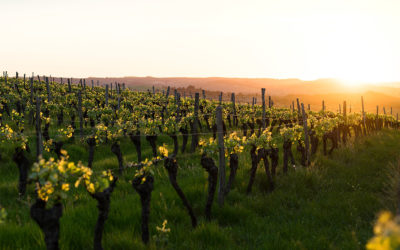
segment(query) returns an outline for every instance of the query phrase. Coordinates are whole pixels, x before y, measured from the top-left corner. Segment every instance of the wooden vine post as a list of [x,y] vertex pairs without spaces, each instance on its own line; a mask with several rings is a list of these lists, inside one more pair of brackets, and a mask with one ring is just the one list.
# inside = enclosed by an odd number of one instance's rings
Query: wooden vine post
[[34,81],[33,77],[31,78],[30,79],[30,99],[32,106],[34,103],[34,99],[33,101],[34,93]]
[[14,85],[14,89],[18,89],[18,72],[16,72],[15,80],[13,81]]
[[180,108],[181,104],[180,95],[181,94],[177,93],[176,98],[176,100],[175,100],[177,104],[176,117],[176,123],[178,123],[179,122],[181,118],[180,117]]
[[376,108],[376,130],[378,130],[379,124],[379,105],[377,105]]
[[49,78],[47,77],[45,78],[47,91],[48,98],[48,102],[51,102],[52,98],[51,96],[51,92],[49,82]]
[[193,126],[192,135],[191,152],[194,152],[198,144],[198,120],[199,122],[198,118],[199,100],[199,93],[196,92],[195,95],[195,99],[194,116]]
[[79,126],[80,128],[80,135],[82,139],[83,137],[83,122],[82,105],[82,95],[80,90],[78,93],[78,112],[80,124]]
[[[345,100],[343,103],[343,114],[345,126],[347,125],[347,104]],[[347,132],[345,131],[343,131],[343,143],[346,144],[347,140]]]
[[71,79],[68,78],[67,80],[68,86],[68,92],[71,93],[72,92],[71,87]]
[[117,111],[118,110],[120,109],[121,101],[121,95],[119,92],[118,97]]
[[107,83],[106,87],[105,96],[105,103],[107,107],[108,105],[108,104],[109,92],[108,94],[109,90],[108,91],[109,88]]
[[364,105],[363,96],[361,96],[362,109],[362,113],[363,125],[364,135],[365,135],[367,134],[366,129],[366,123],[365,118]]
[[41,110],[41,101],[40,97],[37,96],[36,99],[36,139],[36,153],[37,159],[38,161],[40,156],[41,157],[43,150],[42,138],[41,127],[40,108]]
[[237,126],[237,118],[236,113],[235,98],[235,93],[233,93],[231,94],[231,98],[233,113],[233,125],[236,126]]
[[216,115],[217,131],[217,135],[219,154],[219,178],[218,199],[218,203],[221,207],[224,203],[225,183],[225,159],[224,140],[223,129],[222,112],[222,108],[223,107],[219,106],[216,109]]
[[[30,79],[30,103],[32,106],[33,107],[35,105],[34,100],[34,79],[32,76]],[[34,112],[36,112],[32,109],[31,111],[30,109],[29,116],[29,120],[33,126],[34,122]]]
[[268,106],[270,110],[272,106],[272,101],[271,96],[268,96]]
[[[390,113],[392,119],[393,113],[392,107],[391,106],[390,111]],[[390,125],[391,123],[391,128],[393,125],[393,123],[391,119]]]
[[306,159],[306,166],[309,166],[310,160],[309,140],[308,128],[307,123],[307,117],[304,109],[304,105],[303,103],[301,104],[302,114],[303,124],[305,140]]
[[266,127],[266,113],[265,98],[265,88],[263,88],[261,89],[262,93],[262,125],[263,131]]
[[302,124],[301,115],[300,103],[298,98],[296,98],[297,104],[298,118],[298,124],[301,125]]

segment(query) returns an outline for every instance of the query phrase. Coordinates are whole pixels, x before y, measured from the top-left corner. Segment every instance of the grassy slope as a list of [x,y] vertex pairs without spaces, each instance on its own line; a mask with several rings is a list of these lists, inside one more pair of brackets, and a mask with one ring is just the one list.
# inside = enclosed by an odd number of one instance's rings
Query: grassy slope
[[[355,145],[340,149],[330,157],[318,156],[309,169],[292,169],[286,177],[278,172],[276,189],[271,193],[266,192],[265,172],[262,168],[258,170],[253,193],[247,197],[245,191],[249,178],[250,158],[246,153],[241,155],[238,176],[234,190],[228,196],[224,207],[213,206],[214,219],[207,223],[204,218],[204,209],[207,187],[205,171],[201,168],[198,155],[179,156],[178,160],[180,167],[178,174],[178,181],[194,208],[199,220],[199,227],[192,231],[189,218],[181,202],[169,182],[163,166],[159,165],[157,169],[153,194],[150,227],[152,236],[156,233],[155,227],[160,225],[165,218],[171,230],[168,247],[172,249],[355,249],[363,247],[372,234],[372,224],[377,213],[382,209],[394,207],[393,176],[397,176],[397,172],[390,162],[396,162],[400,149],[400,134],[396,131],[385,131],[361,141]],[[6,209],[9,215],[7,224],[0,225],[0,249],[44,249],[44,242],[39,227],[29,218],[28,201],[17,201],[17,169],[9,158],[12,149],[3,147],[0,171],[0,202]],[[139,197],[128,181],[133,175],[133,170],[128,170],[112,196],[111,209],[105,230],[103,245],[106,249],[138,249],[143,248],[140,237],[140,204]],[[66,202],[63,216],[61,220],[61,249],[92,249],[93,230],[97,217],[96,202],[82,189],[71,196],[77,195],[78,199]],[[94,168],[99,169],[113,168],[117,166],[115,157],[105,145],[96,149]],[[68,145],[66,148],[74,161],[87,158],[86,148],[78,145]],[[122,141],[122,150],[127,161],[135,160],[135,152],[132,144],[128,141]],[[145,146],[145,157],[150,155],[149,147]],[[160,138],[160,142],[165,141],[170,143],[169,138]],[[33,197],[33,189],[32,184],[28,193]],[[149,248],[155,248],[154,242]]]

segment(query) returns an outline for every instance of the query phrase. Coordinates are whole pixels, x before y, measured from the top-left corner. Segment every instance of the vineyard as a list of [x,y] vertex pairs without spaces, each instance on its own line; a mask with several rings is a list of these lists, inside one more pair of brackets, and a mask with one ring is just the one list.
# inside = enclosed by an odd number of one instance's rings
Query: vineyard
[[348,112],[345,101],[339,114],[327,111],[323,103],[319,112],[309,110],[298,98],[289,108],[275,107],[263,88],[261,104],[237,104],[233,93],[230,102],[206,99],[205,93],[197,93],[191,98],[169,88],[163,92],[149,91],[142,92],[129,90],[124,84],[113,83],[102,86],[97,83],[62,78],[57,82],[48,77],[18,77],[18,72],[15,77],[2,76],[0,82],[0,249],[131,249],[146,248],[163,249],[278,248],[362,248],[372,235],[372,225],[376,212],[392,203],[389,193],[383,202],[376,199],[387,186],[383,179],[397,171],[388,164],[397,158],[400,141],[398,118],[389,113]]

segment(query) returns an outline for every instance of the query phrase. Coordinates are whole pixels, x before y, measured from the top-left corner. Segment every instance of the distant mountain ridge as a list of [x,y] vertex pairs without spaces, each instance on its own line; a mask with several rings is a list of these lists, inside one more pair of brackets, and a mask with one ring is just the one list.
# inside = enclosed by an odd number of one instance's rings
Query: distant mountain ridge
[[388,86],[370,85],[365,85],[357,87],[346,86],[336,79],[320,79],[312,81],[305,81],[298,79],[284,79],[262,78],[235,78],[213,77],[200,78],[182,77],[169,77],[165,78],[149,77],[131,77],[109,78],[104,78],[90,77],[87,79],[98,81],[102,83],[123,82],[128,86],[134,88],[138,87],[143,88],[145,87],[150,88],[154,86],[158,88],[165,88],[169,86],[177,88],[191,86],[211,91],[217,91],[241,93],[246,94],[255,93],[259,93],[261,88],[266,88],[267,94],[280,96],[296,94],[299,95],[306,94],[315,95],[319,94],[340,93],[346,92],[349,93],[361,93],[369,91],[378,92],[393,96],[400,97],[400,88],[395,86],[400,86],[400,83],[387,83]]

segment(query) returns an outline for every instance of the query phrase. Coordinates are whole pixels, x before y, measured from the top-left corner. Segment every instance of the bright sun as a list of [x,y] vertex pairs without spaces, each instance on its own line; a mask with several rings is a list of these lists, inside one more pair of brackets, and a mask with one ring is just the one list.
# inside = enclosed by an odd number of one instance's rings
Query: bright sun
[[315,23],[316,18],[310,19],[315,21],[308,21],[304,24],[313,27],[306,30],[308,38],[307,41],[308,67],[309,71],[307,76],[315,78],[331,77],[341,80],[346,86],[357,86],[368,83],[376,84],[398,80],[394,72],[398,71],[393,66],[397,64],[396,59],[393,55],[394,47],[390,40],[386,39],[383,31],[377,30],[376,24],[354,16],[335,17],[331,19],[322,17],[325,22]]

